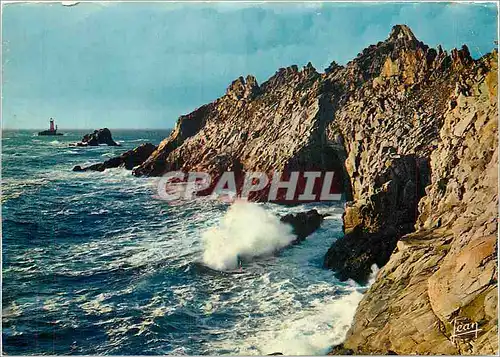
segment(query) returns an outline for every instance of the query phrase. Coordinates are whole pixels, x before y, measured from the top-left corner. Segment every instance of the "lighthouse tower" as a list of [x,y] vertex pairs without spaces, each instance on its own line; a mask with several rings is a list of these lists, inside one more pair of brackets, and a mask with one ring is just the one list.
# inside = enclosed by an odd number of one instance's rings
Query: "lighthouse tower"
[[45,130],[38,133],[39,136],[48,136],[63,135],[62,133],[58,133],[57,131],[58,129],[56,124],[55,126],[55,122],[53,118],[50,118],[50,125],[49,130]]

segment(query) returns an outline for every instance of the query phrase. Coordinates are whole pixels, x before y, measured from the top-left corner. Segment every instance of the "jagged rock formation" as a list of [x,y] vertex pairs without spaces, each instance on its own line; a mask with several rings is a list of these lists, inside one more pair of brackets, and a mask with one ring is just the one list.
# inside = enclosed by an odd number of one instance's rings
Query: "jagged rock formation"
[[[451,52],[430,48],[418,40],[407,26],[396,25],[386,40],[367,48],[344,67],[333,62],[323,73],[319,73],[309,64],[300,70],[295,66],[283,68],[259,86],[254,77],[240,78],[231,84],[224,96],[180,118],[174,131],[143,164],[134,170],[134,174],[156,176],[175,170],[208,172],[216,176],[226,171],[336,170],[349,200],[344,216],[345,236],[334,243],[325,257],[325,266],[336,270],[340,278],[366,279],[374,262],[383,268],[362,301],[344,345],[334,350],[355,353],[439,354],[476,353],[497,353],[497,286],[496,243],[498,194],[496,184],[498,164],[497,148],[497,51],[478,60],[472,59],[466,46]],[[456,316],[464,316],[481,323],[482,333],[477,341],[454,344],[450,342],[450,321]]]
[[145,143],[132,150],[130,150],[120,155],[121,156],[114,157],[104,162],[91,165],[83,168],[78,165],[74,167],[72,171],[80,172],[85,171],[103,171],[107,169],[112,168],[123,167],[128,170],[131,170],[135,167],[141,164],[155,151],[157,147],[150,143]]
[[119,144],[115,142],[112,138],[112,134],[108,128],[104,128],[102,129],[96,130],[92,133],[84,135],[81,141],[73,145],[78,146],[97,146],[103,144],[110,146],[119,146]]
[[329,75],[332,81],[346,81],[347,93],[329,128],[331,136],[342,135],[348,156],[345,164],[352,186],[354,201],[346,207],[344,219],[345,237],[334,244],[325,257],[325,266],[337,270],[339,277],[364,281],[368,277],[372,263],[383,266],[388,260],[400,237],[413,231],[417,215],[417,204],[429,182],[429,156],[439,141],[438,133],[443,121],[449,98],[463,70],[474,63],[466,46],[450,55],[439,49],[435,50],[418,41],[407,26],[395,26],[387,40],[365,50],[346,66],[347,77],[343,70]]
[[147,161],[134,171],[134,175],[147,175],[158,176],[165,172],[178,170],[207,172],[211,174],[213,183],[224,171],[245,172],[261,172],[307,170],[313,171],[319,169],[338,172],[337,181],[347,180],[346,176],[342,178],[343,167],[342,163],[345,157],[342,145],[337,142],[326,143],[325,126],[332,118],[333,108],[328,97],[322,94],[323,90],[322,76],[309,64],[300,70],[295,66],[280,69],[274,76],[259,87],[254,77],[239,78],[230,85],[225,95],[214,102],[201,107],[189,115],[180,117],[176,127],[170,137],[163,141]]
[[[391,351],[401,354],[498,354],[497,242],[498,176],[498,161],[497,53],[494,52],[462,70],[444,113],[437,146],[430,156],[431,180],[424,198],[420,201],[416,232],[404,236],[397,244],[397,248],[358,307],[355,319],[344,344],[333,352],[370,353],[384,354]],[[482,330],[477,340],[451,342],[452,320],[459,315],[477,323]]]

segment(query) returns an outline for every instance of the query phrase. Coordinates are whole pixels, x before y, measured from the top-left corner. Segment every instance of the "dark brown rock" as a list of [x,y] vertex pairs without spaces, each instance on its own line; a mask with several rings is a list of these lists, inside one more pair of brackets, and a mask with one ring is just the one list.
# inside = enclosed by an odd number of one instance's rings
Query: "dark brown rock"
[[306,212],[302,212],[295,214],[288,214],[280,218],[281,222],[289,224],[293,227],[293,232],[297,237],[294,243],[298,243],[304,240],[308,236],[318,229],[323,221],[324,215],[319,214],[317,210],[314,209]]
[[102,128],[104,129],[95,130],[92,134],[87,134],[82,138],[81,142],[74,144],[76,146],[96,146],[104,144],[110,146],[119,146],[119,144],[115,142],[112,138],[112,134],[108,128]]
[[72,170],[76,172],[89,171],[103,171],[106,169],[112,168],[123,167],[128,170],[131,170],[135,167],[141,164],[153,153],[156,148],[156,146],[150,143],[145,143],[134,149],[126,152],[120,155],[121,156],[114,157],[102,163],[94,164],[90,166],[83,168],[79,165],[75,166]]

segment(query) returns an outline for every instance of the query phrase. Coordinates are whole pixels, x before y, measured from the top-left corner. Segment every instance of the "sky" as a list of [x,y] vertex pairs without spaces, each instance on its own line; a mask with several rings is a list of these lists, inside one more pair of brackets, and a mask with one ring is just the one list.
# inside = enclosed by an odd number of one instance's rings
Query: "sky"
[[466,43],[475,58],[493,50],[497,36],[497,6],[493,3],[252,3],[130,3],[107,3],[81,3],[74,5],[27,3],[2,4],[2,52],[3,77],[2,128],[46,128],[50,117],[54,117],[60,129],[131,128],[172,128],[179,116],[223,95],[230,82],[242,75],[253,74],[261,84],[279,68],[296,64],[302,67],[310,61],[318,71],[323,71],[333,60],[344,65],[366,47],[385,39],[394,24],[408,24],[418,39],[433,47],[441,44],[447,51]]

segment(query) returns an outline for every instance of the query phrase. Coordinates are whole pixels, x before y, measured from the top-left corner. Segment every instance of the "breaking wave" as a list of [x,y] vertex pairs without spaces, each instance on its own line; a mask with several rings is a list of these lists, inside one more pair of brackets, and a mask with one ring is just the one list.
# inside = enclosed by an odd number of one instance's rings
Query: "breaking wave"
[[[342,236],[342,207],[334,204],[304,204],[291,207],[265,203],[260,204],[237,202],[231,206],[207,199],[187,200],[175,206],[153,198],[157,183],[155,179],[136,178],[127,170],[119,168],[98,172],[73,173],[71,168],[103,161],[103,155],[114,156],[138,146],[131,141],[146,138],[157,145],[166,135],[141,131],[112,133],[125,144],[121,147],[75,148],[67,145],[81,139],[84,131],[57,138],[60,144],[52,145],[49,138],[35,138],[41,142],[32,142],[31,132],[11,132],[6,134],[12,139],[3,143],[3,208],[4,318],[3,347],[11,355],[41,354],[122,355],[184,354],[193,355],[263,355],[275,352],[287,354],[324,354],[330,346],[343,340],[365,287],[336,280],[333,272],[322,268],[324,255],[334,240]],[[278,221],[281,215],[306,211],[311,209],[330,214],[319,229],[299,245],[283,250],[294,238],[290,227]],[[222,270],[235,269],[239,259],[246,259],[241,273],[189,269],[201,256],[205,265]],[[32,291],[41,292],[33,298]],[[270,255],[279,249],[281,254]]]
[[229,209],[221,221],[218,227],[212,228],[205,232],[203,236],[205,247],[203,258],[204,263],[216,270],[229,270],[238,268],[239,259],[249,260],[256,257],[269,255],[288,245],[296,238],[290,226],[281,222],[277,216],[257,204],[244,201],[236,201]]

